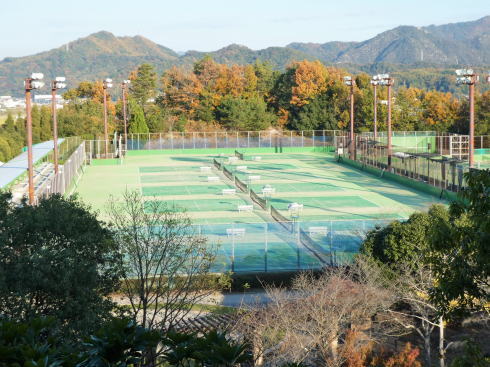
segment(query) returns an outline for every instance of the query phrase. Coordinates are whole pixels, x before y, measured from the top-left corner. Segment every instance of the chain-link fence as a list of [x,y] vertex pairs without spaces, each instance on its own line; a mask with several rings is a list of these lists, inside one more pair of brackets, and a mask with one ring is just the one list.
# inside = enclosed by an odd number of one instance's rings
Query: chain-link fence
[[280,222],[260,223],[244,223],[195,225],[195,232],[205,236],[210,244],[219,246],[218,254],[212,270],[219,272],[229,271],[236,272],[265,272],[314,269],[351,263],[368,231],[378,226],[385,226],[390,220],[372,220],[314,221],[296,221],[293,225],[286,228]]
[[344,132],[337,130],[293,131],[279,131],[271,130],[269,131],[203,132],[179,132],[159,133],[137,134],[128,134],[128,139],[126,147],[127,150],[152,150],[195,149],[240,148],[305,147],[320,147],[333,146],[335,136],[342,136]]
[[393,137],[392,142],[391,155],[389,152],[386,137],[374,139],[368,134],[355,137],[354,146],[347,137],[337,138],[337,153],[339,157],[348,158],[358,162],[362,165],[377,168],[381,173],[388,172],[419,182],[423,182],[438,188],[455,192],[459,191],[465,186],[464,173],[470,169],[467,164],[468,150],[468,136],[452,134],[442,135],[409,136]]

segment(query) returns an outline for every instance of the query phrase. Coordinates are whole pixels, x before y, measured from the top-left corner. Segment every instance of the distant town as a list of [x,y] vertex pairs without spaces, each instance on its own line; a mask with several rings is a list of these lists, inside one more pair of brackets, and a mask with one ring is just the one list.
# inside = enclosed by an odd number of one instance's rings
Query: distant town
[[[25,108],[25,98],[19,98],[6,95],[0,97],[0,113],[8,113],[9,111],[21,109]],[[52,95],[35,95],[34,97],[33,104],[38,105],[51,105]],[[56,104],[57,108],[62,108],[66,101],[60,96],[56,96],[57,103]]]

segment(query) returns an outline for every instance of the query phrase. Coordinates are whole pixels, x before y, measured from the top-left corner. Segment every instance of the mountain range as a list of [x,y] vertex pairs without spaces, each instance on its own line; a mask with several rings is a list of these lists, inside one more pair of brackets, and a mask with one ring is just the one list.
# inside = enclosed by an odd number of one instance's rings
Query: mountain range
[[178,53],[141,36],[129,37],[117,37],[108,31],[102,31],[74,41],[57,48],[26,57],[8,57],[0,61],[0,94],[8,94],[17,96],[22,94],[22,80],[32,72],[43,72],[48,79],[58,75],[65,75],[72,86],[83,80],[95,80],[110,77],[116,80],[126,78],[131,70],[143,63],[152,63],[160,73],[174,65],[185,65],[189,66],[206,55],[211,55],[217,62],[232,64],[248,64],[258,60],[270,62],[276,69],[282,69],[292,62],[305,59],[312,60],[319,60],[326,64],[338,64],[351,70],[376,70],[379,66],[406,69],[412,67],[486,66],[490,64],[490,15],[473,21],[426,27],[402,26],[383,32],[370,39],[360,42],[292,43],[284,47],[271,47],[260,50],[253,50],[247,47],[235,44],[210,52],[188,51],[184,53]]

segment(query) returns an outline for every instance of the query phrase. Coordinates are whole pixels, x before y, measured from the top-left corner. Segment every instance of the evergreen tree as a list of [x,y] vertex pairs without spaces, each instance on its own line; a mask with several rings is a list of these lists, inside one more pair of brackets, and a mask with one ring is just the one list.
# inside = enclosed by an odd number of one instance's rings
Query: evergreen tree
[[40,108],[36,105],[35,104],[32,108],[31,112],[32,126],[32,139],[34,144],[42,142],[41,141],[41,113]]
[[156,85],[157,75],[155,71],[153,66],[149,64],[143,64],[138,67],[135,73],[130,86],[130,91],[131,95],[142,108],[147,104],[148,99],[155,97],[156,93]]
[[40,140],[44,142],[44,141],[48,141],[52,139],[52,130],[51,126],[52,122],[51,113],[51,109],[46,106],[42,106],[40,112]]
[[137,103],[131,102],[131,117],[129,129],[129,134],[145,133],[149,133],[149,129],[144,116],[143,110]]

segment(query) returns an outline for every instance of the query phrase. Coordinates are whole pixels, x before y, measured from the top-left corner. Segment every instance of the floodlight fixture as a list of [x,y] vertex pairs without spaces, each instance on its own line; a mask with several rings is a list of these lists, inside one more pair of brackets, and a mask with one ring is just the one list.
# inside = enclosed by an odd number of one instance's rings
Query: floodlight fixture
[[353,87],[355,85],[355,81],[353,80],[351,76],[345,76],[343,77],[344,83],[345,85]]
[[131,80],[123,80],[123,84],[126,85],[131,84]]
[[37,80],[32,80],[30,84],[31,85],[31,89],[42,89],[40,88],[44,87],[45,83],[41,81]]
[[32,73],[30,79],[35,80],[42,80],[44,77],[43,73]]
[[56,77],[52,82],[52,90],[55,90],[62,89],[66,88],[67,84],[65,83],[66,79],[65,77]]

